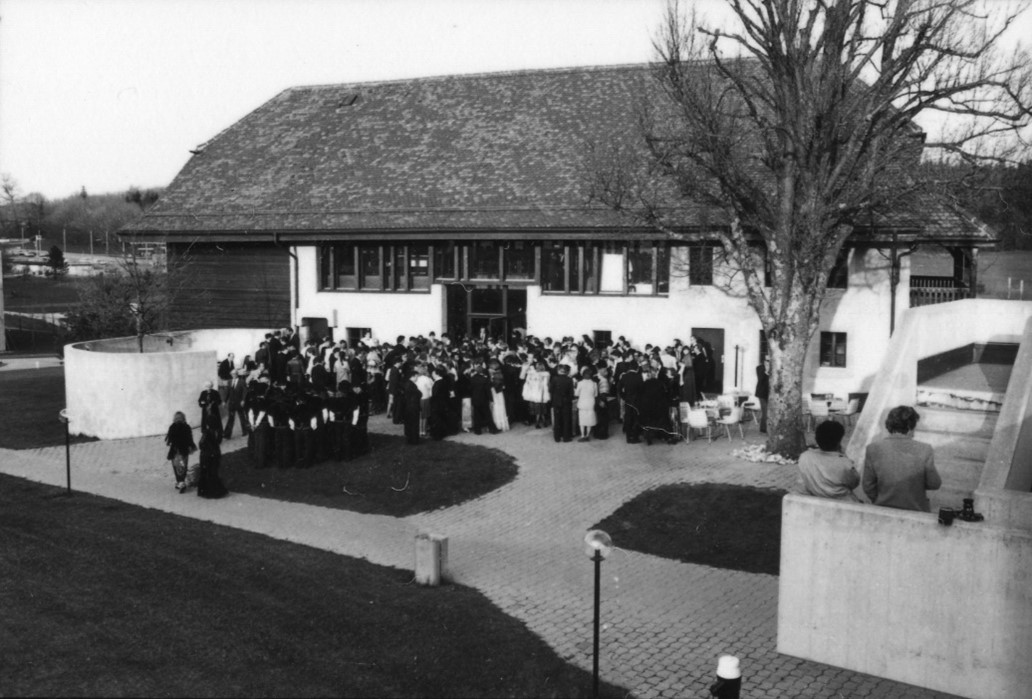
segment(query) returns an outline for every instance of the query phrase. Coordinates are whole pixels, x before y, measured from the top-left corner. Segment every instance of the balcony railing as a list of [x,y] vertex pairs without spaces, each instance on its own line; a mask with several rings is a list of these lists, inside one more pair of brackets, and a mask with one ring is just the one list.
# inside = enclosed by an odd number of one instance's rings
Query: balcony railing
[[910,307],[915,307],[943,303],[965,299],[975,298],[975,292],[952,277],[938,276],[912,275],[910,279]]

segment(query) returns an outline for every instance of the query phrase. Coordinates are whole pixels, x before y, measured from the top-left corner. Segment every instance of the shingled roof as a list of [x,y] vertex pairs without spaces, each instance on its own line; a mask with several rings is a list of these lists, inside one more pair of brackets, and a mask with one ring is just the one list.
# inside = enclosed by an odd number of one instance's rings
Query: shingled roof
[[[650,85],[649,65],[636,65],[452,76],[395,81],[288,88],[201,146],[146,215],[119,232],[145,240],[177,239],[250,240],[282,235],[285,240],[306,241],[353,235],[447,235],[456,238],[524,232],[604,235],[648,234],[649,229],[591,199],[585,161],[588,143],[603,144],[632,134],[636,123],[635,108]],[[686,229],[705,229],[722,220],[719,215],[679,203]]]

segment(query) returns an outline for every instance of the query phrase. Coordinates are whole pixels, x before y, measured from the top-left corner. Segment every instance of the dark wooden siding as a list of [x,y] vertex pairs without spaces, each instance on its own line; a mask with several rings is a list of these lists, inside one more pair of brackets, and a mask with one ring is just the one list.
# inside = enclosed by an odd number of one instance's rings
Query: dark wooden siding
[[285,248],[271,244],[244,244],[222,243],[207,245],[169,244],[169,260],[178,280],[169,318],[169,328],[173,330],[205,328],[274,328],[288,326],[290,322],[290,258]]

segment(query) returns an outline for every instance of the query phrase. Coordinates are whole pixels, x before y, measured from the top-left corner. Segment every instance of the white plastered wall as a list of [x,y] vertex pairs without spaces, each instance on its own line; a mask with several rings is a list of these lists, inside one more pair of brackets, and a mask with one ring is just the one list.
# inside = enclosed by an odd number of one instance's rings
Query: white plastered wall
[[[610,330],[614,338],[623,335],[641,349],[647,344],[665,346],[677,338],[686,343],[693,327],[723,329],[725,334],[724,386],[729,390],[736,386],[734,347],[739,346],[738,388],[751,392],[755,386],[755,368],[759,362],[759,320],[741,290],[740,279],[722,276],[718,268],[716,285],[690,286],[681,264],[674,259],[668,296],[543,294],[539,285],[528,286],[527,303],[528,332],[539,337],[580,336],[598,330]],[[819,332],[814,336],[808,358],[804,390],[842,394],[867,391],[882,360],[889,337],[890,294],[888,257],[884,251],[871,249],[851,251],[849,290],[830,290],[822,307],[820,331],[847,332],[847,364],[846,368],[819,367]],[[315,246],[296,247],[299,265],[299,292],[298,317],[323,317],[331,323],[336,309],[336,337],[342,337],[346,327],[371,328],[376,339],[389,341],[398,336],[444,331],[444,286],[433,284],[429,293],[318,292],[318,266]],[[897,319],[908,304],[909,268],[905,257],[897,294]]]

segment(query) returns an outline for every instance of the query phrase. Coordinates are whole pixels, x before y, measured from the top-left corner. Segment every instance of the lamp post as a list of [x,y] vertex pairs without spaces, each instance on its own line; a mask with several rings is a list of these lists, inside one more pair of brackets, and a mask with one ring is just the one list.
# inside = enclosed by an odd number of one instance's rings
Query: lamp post
[[66,441],[66,472],[67,494],[71,496],[70,461],[70,435],[69,430],[70,416],[66,408],[59,411],[59,420],[64,424]]
[[597,699],[599,692],[599,650],[600,628],[600,581],[601,563],[609,554],[612,548],[612,539],[606,532],[599,530],[592,530],[587,533],[584,540],[587,555],[594,563],[594,628],[593,651],[593,696]]

